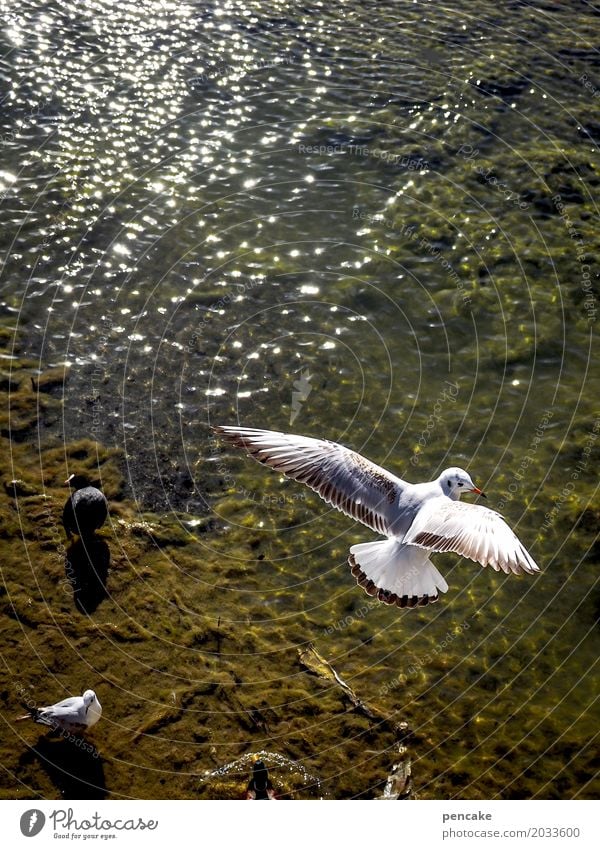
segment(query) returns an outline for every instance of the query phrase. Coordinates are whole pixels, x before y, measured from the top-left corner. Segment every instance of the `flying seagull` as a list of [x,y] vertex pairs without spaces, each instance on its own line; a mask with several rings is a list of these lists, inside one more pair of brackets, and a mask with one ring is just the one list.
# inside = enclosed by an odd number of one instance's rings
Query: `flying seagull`
[[406,482],[348,448],[330,441],[252,428],[221,426],[214,430],[233,445],[244,449],[256,460],[295,480],[306,484],[331,505],[380,534],[387,536],[385,540],[353,545],[350,549],[349,564],[358,584],[371,596],[386,604],[411,608],[437,601],[439,593],[449,590],[446,581],[429,558],[432,553],[450,551],[507,574],[536,574],[540,569],[499,513],[479,505],[460,503],[461,493],[472,492],[484,496],[466,471],[456,467],[447,469],[434,481],[416,484]]
[[77,733],[83,733],[98,722],[102,714],[102,708],[93,690],[87,690],[80,696],[67,698],[53,705],[41,708],[31,707],[28,714],[18,717],[16,721],[31,719],[40,724],[48,726],[56,730]]

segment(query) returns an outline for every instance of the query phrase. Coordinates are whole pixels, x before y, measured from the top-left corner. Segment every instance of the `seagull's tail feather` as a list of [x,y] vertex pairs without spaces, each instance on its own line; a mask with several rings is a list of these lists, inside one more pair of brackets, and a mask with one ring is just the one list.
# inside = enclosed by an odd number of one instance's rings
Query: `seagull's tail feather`
[[438,592],[446,592],[448,588],[447,583],[434,565],[429,559],[426,551],[415,546],[402,544],[393,538],[381,541],[355,545],[350,548],[349,562],[352,572],[358,583],[370,595],[378,598],[381,602],[403,608],[411,608],[438,601]]
[[21,721],[28,720],[39,721],[39,709],[34,707],[29,708],[28,709],[26,705],[22,705],[28,710],[28,713],[23,715],[16,718],[15,721]]
[[52,719],[44,715],[41,709],[33,707],[27,708],[29,712],[16,718],[15,721],[33,720],[34,722],[51,727],[55,724]]

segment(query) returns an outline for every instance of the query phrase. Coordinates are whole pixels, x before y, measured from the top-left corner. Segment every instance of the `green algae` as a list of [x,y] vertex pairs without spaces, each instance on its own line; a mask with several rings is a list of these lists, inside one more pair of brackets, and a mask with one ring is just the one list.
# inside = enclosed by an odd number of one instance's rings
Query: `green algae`
[[[23,701],[48,702],[93,685],[105,709],[102,723],[88,736],[102,762],[106,793],[112,797],[239,798],[244,787],[205,780],[204,776],[231,759],[266,745],[275,759],[280,747],[300,762],[310,762],[323,723],[340,739],[352,739],[347,749],[328,759],[326,774],[347,773],[324,793],[353,795],[358,777],[348,760],[359,754],[362,740],[385,751],[394,745],[394,730],[360,711],[333,687],[303,673],[289,638],[274,651],[273,637],[252,623],[265,612],[261,598],[241,608],[232,592],[223,594],[221,566],[216,551],[210,553],[172,517],[141,513],[123,495],[118,453],[88,440],[47,448],[3,438],[14,476],[0,491],[2,526],[2,587],[4,686],[0,695],[6,730],[2,754],[4,767],[18,777],[19,784],[2,789],[3,796],[56,798],[57,789],[69,793],[41,761],[59,764],[65,752],[58,744],[46,743],[40,728],[12,726]],[[69,549],[61,524],[62,506],[66,498],[65,471],[97,475],[110,501],[110,520],[97,536],[109,546],[108,595],[90,615],[77,611],[64,563]],[[281,796],[312,796],[302,782],[283,774],[277,781]],[[385,777],[385,757],[361,781],[367,792]],[[228,552],[239,546],[240,564],[249,554],[242,520],[237,544],[227,541]],[[44,413],[30,393],[31,422]],[[276,700],[265,681],[278,681]],[[45,758],[35,759],[41,744]]]

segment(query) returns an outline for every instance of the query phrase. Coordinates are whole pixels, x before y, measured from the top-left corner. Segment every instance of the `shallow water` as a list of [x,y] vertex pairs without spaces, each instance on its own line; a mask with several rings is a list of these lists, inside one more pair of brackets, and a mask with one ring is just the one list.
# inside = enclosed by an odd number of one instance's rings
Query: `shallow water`
[[[338,798],[380,796],[403,746],[418,798],[597,798],[598,510],[596,495],[600,424],[596,329],[598,286],[597,202],[599,103],[597,18],[587,3],[465,3],[449,12],[420,2],[347,2],[343,14],[322,4],[103,2],[24,3],[3,1],[0,207],[2,258],[2,444],[6,458],[1,491],[3,579],[2,796],[82,796],[59,776],[81,774],[91,795],[188,798],[242,797],[253,753],[266,752],[280,795]],[[450,555],[436,558],[451,588],[438,604],[412,613],[375,605],[356,585],[345,562],[350,544],[374,538],[310,493],[227,449],[211,436],[210,424],[234,422],[340,440],[410,481],[434,478],[446,465],[465,465],[543,567],[537,578],[502,577]],[[66,550],[60,519],[67,472],[95,469],[111,502],[111,522],[91,559],[110,556],[106,596],[94,583],[74,599],[68,566],[82,552]],[[14,721],[23,700],[53,701],[94,686],[105,714],[90,736],[99,754],[92,762]],[[361,713],[332,678],[303,667],[300,655],[311,643],[373,713]],[[205,780],[232,764],[240,782]]]

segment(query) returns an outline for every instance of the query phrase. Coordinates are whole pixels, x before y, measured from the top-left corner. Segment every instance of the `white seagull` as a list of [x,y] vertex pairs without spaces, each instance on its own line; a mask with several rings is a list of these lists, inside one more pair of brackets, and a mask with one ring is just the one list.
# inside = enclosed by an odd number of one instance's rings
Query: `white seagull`
[[483,506],[460,503],[461,493],[470,492],[485,495],[474,484],[467,472],[459,468],[448,468],[433,482],[414,484],[404,481],[355,452],[335,442],[272,431],[222,425],[214,430],[235,446],[245,449],[253,458],[293,479],[306,484],[331,505],[388,539],[354,545],[350,549],[349,564],[358,584],[370,595],[387,604],[411,608],[437,601],[439,592],[447,592],[448,584],[429,558],[431,553],[451,551],[499,571],[516,574],[536,574],[540,569],[500,514]]
[[63,731],[77,733],[82,733],[86,731],[98,722],[102,714],[102,708],[93,690],[87,690],[80,696],[67,698],[53,705],[40,708],[32,707],[26,715],[18,717],[16,721],[31,719],[38,723]]

